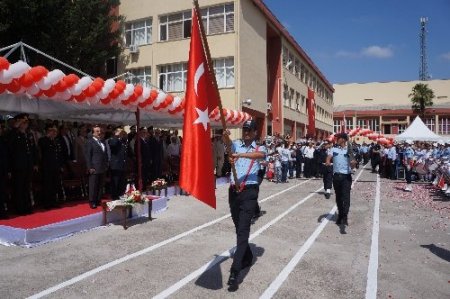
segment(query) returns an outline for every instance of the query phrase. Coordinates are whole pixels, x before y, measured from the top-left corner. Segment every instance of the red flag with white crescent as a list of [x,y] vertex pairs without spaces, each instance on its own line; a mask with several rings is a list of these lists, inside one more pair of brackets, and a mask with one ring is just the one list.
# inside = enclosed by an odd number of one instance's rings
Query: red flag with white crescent
[[215,184],[209,113],[218,106],[219,99],[217,90],[214,86],[212,79],[208,70],[208,66],[204,48],[202,42],[201,33],[195,7],[192,11],[192,27],[189,57],[185,103],[185,112],[183,126],[183,140],[181,152],[180,178],[179,183],[181,188],[189,193],[199,200],[216,209]]
[[315,136],[315,94],[313,90],[309,88],[308,89],[308,117],[309,115],[308,124],[308,135],[312,137]]

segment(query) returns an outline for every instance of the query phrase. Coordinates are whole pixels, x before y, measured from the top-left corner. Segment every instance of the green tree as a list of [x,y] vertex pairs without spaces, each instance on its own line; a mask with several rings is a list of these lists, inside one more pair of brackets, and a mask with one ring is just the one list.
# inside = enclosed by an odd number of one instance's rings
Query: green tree
[[[113,57],[118,57],[122,49],[121,21],[125,18],[112,12],[121,2],[116,0],[0,0],[0,48],[9,45],[22,41],[66,63],[94,76],[104,75],[105,61]],[[64,68],[41,55],[27,51],[28,62],[32,65],[43,65],[50,69],[59,68],[66,72]],[[19,51],[15,52],[16,57],[9,57],[13,60],[18,58]]]
[[427,107],[429,107],[433,106],[433,100],[435,96],[433,90],[429,88],[427,84],[419,83],[413,87],[412,92],[409,96],[411,98],[412,106],[413,111],[420,115],[421,118],[423,119],[425,115],[425,111]]

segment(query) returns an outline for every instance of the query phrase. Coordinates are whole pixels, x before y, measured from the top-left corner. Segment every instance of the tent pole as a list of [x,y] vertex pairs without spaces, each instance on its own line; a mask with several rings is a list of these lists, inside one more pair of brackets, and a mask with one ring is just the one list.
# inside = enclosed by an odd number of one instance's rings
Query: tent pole
[[142,169],[141,158],[142,160],[141,153],[141,148],[140,127],[140,111],[139,106],[136,111],[136,119],[137,123],[136,127],[137,131],[136,140],[136,154],[137,160],[136,158],[137,164],[137,180],[138,190],[142,192],[143,188],[142,175]]

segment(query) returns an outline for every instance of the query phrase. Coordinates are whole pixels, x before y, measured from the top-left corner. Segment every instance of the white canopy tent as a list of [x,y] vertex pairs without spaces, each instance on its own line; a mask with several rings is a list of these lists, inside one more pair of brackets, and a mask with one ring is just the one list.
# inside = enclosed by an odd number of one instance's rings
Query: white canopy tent
[[[55,119],[68,121],[87,122],[85,123],[93,122],[129,125],[136,123],[136,117],[135,112],[128,110],[102,105],[96,105],[82,104],[71,101],[57,101],[35,98],[25,94],[18,95],[16,94],[6,93],[0,95],[0,112],[13,113],[25,112],[37,116],[41,119]],[[151,113],[142,113],[140,121],[142,126],[147,126],[151,125],[160,127],[173,128],[181,128],[183,124],[183,120],[182,116],[176,117],[163,112],[155,112]]]
[[404,141],[408,140],[417,141],[437,141],[442,140],[442,137],[436,134],[429,129],[423,122],[418,115],[408,128],[401,134],[397,135],[394,139],[397,141]]
[[[155,88],[127,83],[123,80],[94,78],[20,41],[19,43],[0,49],[0,52],[10,50],[5,56],[0,56],[0,112],[12,113],[25,112],[43,118],[83,122],[94,122],[127,125],[136,123],[136,113],[139,113],[140,124],[171,128],[183,126],[184,104],[184,99]],[[20,48],[23,58],[25,48],[30,49],[82,75],[81,79],[75,74],[64,74],[60,69],[48,70],[42,66],[31,67],[26,63],[26,59],[11,63],[6,58],[14,51]],[[245,112],[229,109],[223,109],[228,127],[238,127],[247,120],[251,119],[251,115]],[[221,127],[219,107],[209,112],[211,127]]]

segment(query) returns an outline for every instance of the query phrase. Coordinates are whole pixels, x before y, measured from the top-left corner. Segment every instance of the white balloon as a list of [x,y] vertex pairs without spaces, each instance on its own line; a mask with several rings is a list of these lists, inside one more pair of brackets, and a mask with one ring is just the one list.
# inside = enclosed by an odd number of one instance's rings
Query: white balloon
[[169,106],[169,111],[172,111],[176,109],[181,104],[182,100],[180,97],[176,96],[173,101]]
[[131,96],[134,91],[134,85],[130,84],[127,84],[125,89],[123,93],[124,93],[125,97],[125,99],[126,99]]
[[51,87],[52,83],[48,77],[49,76],[44,76],[41,80],[37,82],[38,87],[42,90],[47,90]]
[[38,84],[33,83],[30,87],[27,88],[27,93],[33,96],[34,96],[38,93],[40,92],[40,88],[36,85]]
[[14,79],[19,78],[26,72],[30,69],[29,65],[22,61],[18,61],[15,63],[10,65],[8,69],[0,72],[0,83],[5,84],[9,84]]
[[159,91],[158,94],[157,98],[155,100],[155,102],[154,100],[152,107],[157,106],[164,101],[167,95],[167,94],[161,91]]
[[142,95],[138,97],[137,103],[141,103],[145,101],[150,95],[151,91],[152,90],[146,87],[145,88],[144,86]]
[[86,76],[83,76],[73,88],[72,93],[75,97],[76,96],[80,95],[82,91],[83,91],[92,83],[92,79],[90,77]]
[[107,79],[104,84],[103,88],[102,88],[101,92],[99,92],[100,99],[105,99],[110,93],[114,88],[115,86],[115,81],[112,79]]

